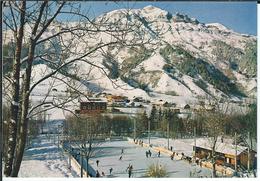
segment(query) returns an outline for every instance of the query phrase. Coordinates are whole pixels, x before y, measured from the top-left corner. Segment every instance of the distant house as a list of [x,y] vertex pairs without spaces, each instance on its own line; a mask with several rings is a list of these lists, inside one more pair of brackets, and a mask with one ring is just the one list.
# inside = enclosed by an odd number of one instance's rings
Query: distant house
[[133,100],[133,102],[144,102],[144,99],[141,97],[135,97]]
[[108,104],[116,106],[125,106],[128,101],[129,103],[128,97],[124,96],[108,95],[106,95],[106,96],[108,103]]
[[180,113],[181,112],[180,109],[175,108],[174,110],[173,108],[173,112],[176,113]]
[[165,107],[171,107],[172,105],[166,101],[163,105]]
[[[243,146],[237,145],[237,150],[235,145],[228,143],[217,142],[215,148],[215,150],[217,158],[216,160],[217,164],[224,165],[230,165],[234,166],[235,164],[235,157],[237,157],[237,165],[241,165],[246,168],[247,167],[248,157],[248,148]],[[196,147],[193,143],[193,147],[195,147],[196,153],[196,157],[197,157],[201,159],[208,158],[212,153],[212,143],[208,140],[197,140],[196,143]],[[250,150],[250,165],[253,166],[256,153],[256,152]]]
[[166,101],[160,100],[154,102],[151,104],[157,107],[161,107],[165,105]]
[[89,100],[88,101],[80,102],[80,110],[76,110],[77,115],[78,114],[82,114],[98,112],[106,111],[107,109],[107,101],[101,99],[95,98],[89,98]]
[[96,94],[96,97],[106,97],[107,95],[107,93],[105,92],[100,93]]
[[184,107],[184,109],[190,109],[191,108],[189,104],[186,104]]

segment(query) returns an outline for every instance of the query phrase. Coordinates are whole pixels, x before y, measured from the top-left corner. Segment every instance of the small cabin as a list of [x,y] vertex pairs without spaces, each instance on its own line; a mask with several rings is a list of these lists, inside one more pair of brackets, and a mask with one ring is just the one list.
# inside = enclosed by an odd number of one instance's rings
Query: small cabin
[[190,109],[191,108],[189,104],[186,104],[184,107],[184,109]]
[[[225,165],[234,167],[235,165],[235,158],[237,158],[237,164],[238,166],[242,166],[247,169],[248,157],[248,148],[243,146],[237,145],[237,148],[235,145],[228,143],[217,142],[215,148],[215,153],[217,157],[216,162],[219,165]],[[212,153],[212,142],[209,140],[198,140],[197,139],[196,144],[197,145],[193,144],[193,147],[195,147],[196,157],[200,158],[201,159],[208,159]],[[254,161],[256,153],[255,151],[250,150],[249,155],[250,153],[250,167],[253,167],[255,160]]]

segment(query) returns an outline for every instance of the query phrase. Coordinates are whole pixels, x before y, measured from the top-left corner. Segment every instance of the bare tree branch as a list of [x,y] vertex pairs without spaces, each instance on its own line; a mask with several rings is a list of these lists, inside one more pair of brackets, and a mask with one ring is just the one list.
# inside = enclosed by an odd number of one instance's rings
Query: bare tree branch
[[42,17],[44,9],[46,6],[48,2],[48,0],[45,0],[41,5],[39,12],[39,14],[34,26],[33,30],[32,31],[32,35],[35,36],[38,29],[38,27]]
[[38,40],[48,27],[53,21],[60,12],[64,5],[65,5],[65,1],[63,1],[60,6],[59,6],[57,10],[54,14],[47,22],[42,28],[38,34],[36,35],[35,40],[36,41]]

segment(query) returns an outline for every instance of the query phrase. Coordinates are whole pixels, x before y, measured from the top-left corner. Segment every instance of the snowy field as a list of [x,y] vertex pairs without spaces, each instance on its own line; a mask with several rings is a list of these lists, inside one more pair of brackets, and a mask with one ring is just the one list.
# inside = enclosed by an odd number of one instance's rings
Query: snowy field
[[26,150],[24,156],[19,173],[18,177],[79,177],[73,169],[68,169],[67,159],[65,155],[63,155],[61,150],[52,142],[54,141],[49,139],[44,135],[39,135],[33,142],[29,149]]
[[[169,177],[185,178],[190,177],[190,172],[196,172],[198,176],[211,177],[211,170],[206,168],[201,168],[198,166],[193,166],[186,161],[180,160],[171,160],[169,155],[161,153],[160,157],[157,156],[157,152],[154,152],[151,148],[152,156],[147,158],[145,153],[150,148],[143,147],[134,144],[127,141],[113,141],[109,142],[106,142],[98,147],[99,150],[94,157],[90,159],[90,164],[94,170],[98,170],[101,175],[102,172],[106,173],[104,177],[116,177],[125,178],[129,176],[126,170],[129,164],[133,165],[133,177],[145,177],[148,168],[151,164],[156,163],[166,168]],[[122,155],[122,160],[118,160],[121,155],[121,151],[123,148],[124,152]],[[109,174],[109,168],[113,168],[112,175]],[[96,160],[99,160],[99,166],[96,165]]]

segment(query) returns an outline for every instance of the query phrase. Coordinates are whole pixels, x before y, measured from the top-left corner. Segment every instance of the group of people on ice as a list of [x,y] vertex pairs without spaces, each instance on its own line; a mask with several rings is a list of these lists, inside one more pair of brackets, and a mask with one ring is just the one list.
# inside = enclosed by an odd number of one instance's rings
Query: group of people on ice
[[[133,165],[129,164],[129,165],[126,170],[128,173],[129,179],[132,175],[133,169]],[[102,177],[100,176],[104,177],[105,175],[104,171],[103,173],[102,171],[100,175],[100,173],[97,169],[96,171],[96,175],[94,176],[98,177]],[[120,154],[119,160],[122,160],[123,158],[124,150],[122,147],[121,152],[121,156]],[[109,170],[109,174],[112,175],[113,170],[112,166]],[[98,160],[96,160],[96,162],[97,168],[99,165],[100,161]]]
[[[94,176],[98,177],[102,177],[100,176],[105,177],[106,176],[104,172],[102,171],[100,175],[100,173],[97,169],[96,171],[96,175]],[[112,175],[113,168],[111,167],[109,170],[109,174]],[[100,161],[98,160],[96,160],[96,162],[97,168],[99,165]]]

